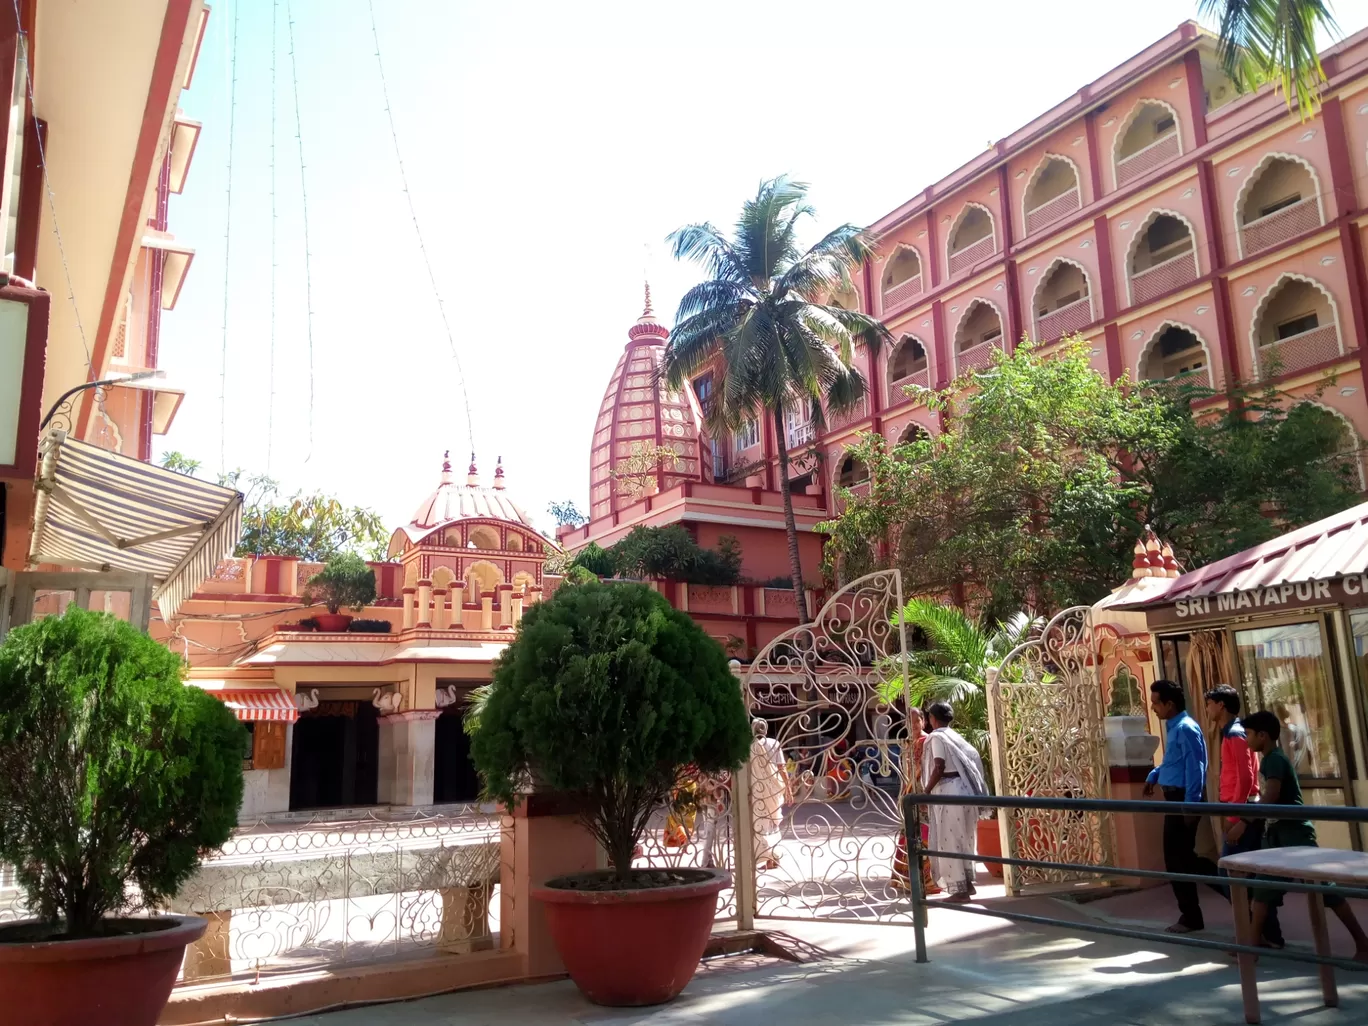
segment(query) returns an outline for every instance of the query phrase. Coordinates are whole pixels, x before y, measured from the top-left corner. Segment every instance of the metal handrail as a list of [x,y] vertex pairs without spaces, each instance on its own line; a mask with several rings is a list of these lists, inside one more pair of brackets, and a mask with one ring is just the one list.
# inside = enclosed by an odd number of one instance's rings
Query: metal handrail
[[[1224,886],[1244,886],[1235,879],[1116,866],[1056,862],[933,850],[921,844],[921,807],[928,805],[968,806],[982,808],[1083,812],[1236,817],[1251,819],[1368,823],[1368,809],[1338,806],[1307,806],[1108,799],[1084,799],[1013,796],[938,795],[913,792],[902,798],[917,963],[928,963],[925,939],[926,908],[937,907],[1017,921],[1204,949],[1262,956],[1357,971],[1368,970],[1362,963],[1290,949],[1274,949],[1242,944],[1237,941],[1212,940],[1020,913],[944,901],[928,901],[922,886],[923,859],[932,857],[1026,867],[1213,885],[1225,880]],[[1277,878],[1277,890],[1306,893],[1331,893],[1351,897],[1368,897],[1368,890],[1329,884],[1311,884]]]

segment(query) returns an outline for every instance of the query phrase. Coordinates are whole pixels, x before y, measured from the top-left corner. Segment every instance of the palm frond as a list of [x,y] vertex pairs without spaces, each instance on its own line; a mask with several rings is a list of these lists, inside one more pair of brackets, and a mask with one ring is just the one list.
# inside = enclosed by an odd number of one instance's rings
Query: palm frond
[[711,279],[743,283],[749,280],[743,255],[737,252],[732,243],[724,237],[718,229],[708,222],[683,226],[666,237],[672,248],[673,256],[677,259],[693,260],[701,264]]
[[1313,113],[1319,99],[1319,87],[1326,80],[1316,46],[1315,34],[1318,28],[1337,35],[1338,27],[1325,0],[1200,0],[1199,13],[1217,20],[1219,28],[1218,55],[1224,68],[1241,91],[1249,91],[1270,80],[1276,82],[1285,94],[1289,107],[1295,103],[1304,120]]
[[716,307],[699,312],[677,324],[668,341],[658,375],[673,388],[681,388],[686,380],[715,353],[727,335],[735,331],[745,314],[743,306],[735,307]]

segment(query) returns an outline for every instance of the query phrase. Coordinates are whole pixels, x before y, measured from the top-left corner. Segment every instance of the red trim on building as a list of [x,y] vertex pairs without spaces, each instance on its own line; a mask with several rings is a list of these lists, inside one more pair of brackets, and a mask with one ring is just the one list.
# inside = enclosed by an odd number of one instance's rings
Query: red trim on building
[[948,371],[950,364],[943,320],[943,301],[937,299],[932,305],[931,310],[933,333],[933,344],[936,356],[936,388],[944,388],[949,382]]
[[1189,107],[1193,128],[1194,148],[1205,146],[1208,140],[1205,120],[1206,114],[1206,103],[1205,88],[1202,77],[1200,52],[1193,49],[1187,51],[1183,56],[1188,91]]
[[1091,199],[1094,204],[1103,196],[1104,190],[1095,119],[1096,111],[1088,111],[1084,118],[1085,138],[1088,151],[1088,164],[1089,176],[1092,194]]
[[927,258],[930,269],[930,281],[932,291],[942,285],[942,276],[934,210],[928,209],[926,213],[927,245]]
[[24,150],[19,192],[14,273],[20,277],[32,281],[36,278],[36,263],[44,193],[42,155],[47,143],[47,122],[30,116],[25,128]]
[[[140,222],[143,203],[154,168],[161,137],[167,122],[167,109],[172,97],[180,93],[175,71],[184,45],[193,0],[168,0],[137,143],[132,164],[102,308],[95,339],[92,373],[102,373],[123,297],[127,267],[120,255],[133,253],[143,226]],[[82,438],[88,428],[92,408],[92,389],[82,393],[76,435]]]
[[0,476],[27,479],[32,479],[36,470],[39,426],[42,414],[42,397],[49,323],[50,295],[41,289],[30,289],[11,284],[0,289],[0,300],[20,301],[29,305],[17,427],[15,463],[0,466]]

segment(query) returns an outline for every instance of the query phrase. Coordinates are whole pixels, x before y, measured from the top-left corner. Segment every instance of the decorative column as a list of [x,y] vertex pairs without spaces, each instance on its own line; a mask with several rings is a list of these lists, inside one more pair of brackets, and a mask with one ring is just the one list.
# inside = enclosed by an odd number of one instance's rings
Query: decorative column
[[382,804],[405,806],[421,806],[433,804],[434,783],[435,721],[440,714],[436,708],[386,714],[379,717],[378,801]]
[[480,600],[480,629],[484,631],[489,631],[493,629],[493,593],[486,592],[481,595]]
[[513,592],[511,585],[499,585],[498,592],[500,603],[500,626],[512,626],[514,622],[512,615],[512,604],[511,600]]
[[515,626],[519,623],[522,617],[524,600],[523,595],[519,592],[510,593],[510,623]]
[[464,607],[464,587],[462,583],[454,581],[450,586],[451,606],[451,613],[449,623],[450,629],[464,629],[463,611]]
[[414,627],[415,617],[415,588],[405,586],[402,590],[402,628],[406,630]]
[[434,588],[432,592],[433,605],[432,612],[432,624],[435,629],[446,629],[448,625],[447,608],[447,589]]
[[432,586],[430,580],[419,580],[417,587],[416,627],[432,627]]

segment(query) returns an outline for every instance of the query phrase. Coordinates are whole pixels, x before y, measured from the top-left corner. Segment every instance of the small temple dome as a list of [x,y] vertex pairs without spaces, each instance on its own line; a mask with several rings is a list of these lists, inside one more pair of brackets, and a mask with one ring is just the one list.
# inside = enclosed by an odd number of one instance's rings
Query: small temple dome
[[412,542],[418,541],[440,528],[457,521],[472,519],[493,519],[516,523],[535,532],[535,527],[530,518],[507,494],[501,459],[492,486],[481,485],[475,460],[472,453],[466,484],[456,484],[448,453],[444,457],[438,486],[418,507],[410,523],[396,531],[390,545],[391,557],[402,545],[402,535]]
[[[637,502],[646,495],[669,489],[684,481],[702,481],[700,438],[702,434],[702,413],[691,390],[673,391],[657,377],[670,332],[654,318],[648,283],[642,316],[628,329],[628,343],[613,372],[596,421],[591,449],[590,519],[612,514]],[[634,456],[644,457],[642,467],[633,466],[631,482],[613,475],[613,470]],[[651,455],[659,447],[669,447],[676,456],[651,467]]]

